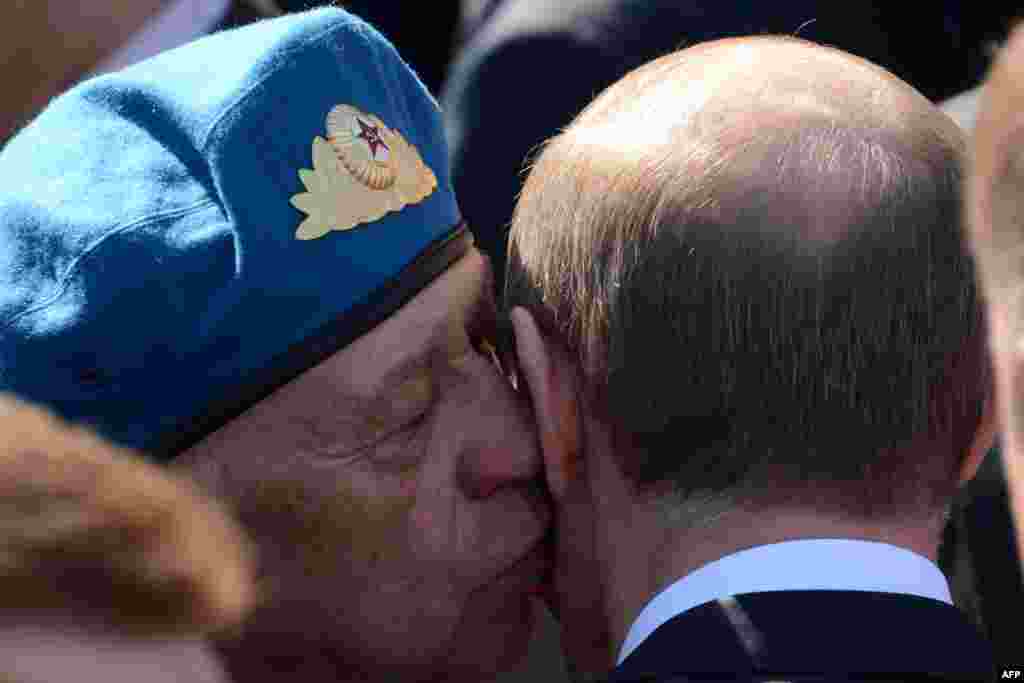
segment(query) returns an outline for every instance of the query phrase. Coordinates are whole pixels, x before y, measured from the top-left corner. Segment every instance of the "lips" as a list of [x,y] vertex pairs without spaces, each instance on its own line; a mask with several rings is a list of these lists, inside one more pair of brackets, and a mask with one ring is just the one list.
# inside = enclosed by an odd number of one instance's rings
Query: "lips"
[[554,529],[550,529],[543,540],[546,555],[551,558],[542,580],[531,590],[531,594],[543,603],[554,620],[561,623],[563,609],[565,605],[559,592],[559,584],[564,590],[567,586],[564,575],[559,581],[559,575],[555,568],[556,546]]
[[516,565],[516,573],[529,579],[534,584],[539,585],[545,582],[551,570],[552,566],[551,558],[545,543],[541,542],[535,545]]
[[545,566],[540,574],[536,583],[530,592],[548,605],[553,610],[555,593],[554,588],[554,556],[555,547],[553,531],[550,527],[547,534],[540,540],[535,548],[535,552],[539,552],[545,559]]
[[533,593],[550,583],[554,566],[554,539],[551,521],[552,512],[550,502],[542,486],[538,485],[524,488],[527,493],[526,498],[531,504],[544,531],[544,535],[538,538],[509,566],[495,578],[502,583],[514,583],[517,590]]

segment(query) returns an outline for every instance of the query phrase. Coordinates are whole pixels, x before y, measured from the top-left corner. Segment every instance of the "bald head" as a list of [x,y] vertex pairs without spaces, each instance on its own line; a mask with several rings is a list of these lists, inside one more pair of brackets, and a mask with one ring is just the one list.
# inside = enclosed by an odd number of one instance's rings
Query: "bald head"
[[639,68],[602,93],[575,121],[568,134],[582,143],[645,146],[669,144],[683,136],[697,137],[724,133],[737,143],[764,134],[766,127],[797,128],[807,124],[836,124],[876,128],[913,139],[925,135],[938,137],[947,144],[961,148],[963,143],[957,125],[913,88],[884,69],[848,53],[793,38],[775,37],[748,37],[711,41],[664,57]]
[[[742,489],[752,498],[798,500],[802,491],[813,504],[874,515],[904,515],[910,508],[933,509],[955,481],[956,450],[972,439],[987,389],[972,273],[961,239],[959,180],[963,142],[958,127],[916,91],[879,67],[839,51],[790,38],[757,37],[709,42],[662,58],[637,69],[601,94],[564,133],[548,143],[528,178],[513,222],[508,289],[509,305],[526,305],[577,354],[595,407],[616,432],[625,470],[640,484],[674,480],[686,491]],[[943,455],[928,462],[907,457],[907,444],[939,444]]]
[[[707,43],[661,58],[636,70],[599,96],[551,146],[552,157],[582,155],[608,175],[620,178],[628,166],[649,171],[635,181],[654,195],[668,172],[704,178],[708,193],[695,192],[690,201],[719,204],[724,209],[745,203],[738,195],[772,195],[772,206],[800,214],[806,237],[831,236],[856,217],[858,205],[900,179],[899,161],[889,152],[895,146],[940,164],[933,153],[963,152],[963,138],[957,125],[910,86],[883,69],[847,53],[795,39],[776,37],[732,38]],[[733,195],[733,202],[724,201],[723,190]]]

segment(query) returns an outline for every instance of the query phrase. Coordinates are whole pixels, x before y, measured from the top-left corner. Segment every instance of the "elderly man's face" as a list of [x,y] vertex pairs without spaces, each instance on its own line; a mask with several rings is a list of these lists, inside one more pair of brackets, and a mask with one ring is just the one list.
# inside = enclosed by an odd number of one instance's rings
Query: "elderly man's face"
[[261,547],[268,601],[247,630],[246,652],[262,641],[261,653],[282,655],[282,667],[291,643],[297,656],[315,642],[345,672],[402,674],[394,680],[427,680],[442,670],[446,677],[479,680],[510,665],[523,654],[533,625],[531,591],[540,581],[548,563],[540,544],[551,515],[536,483],[541,466],[529,410],[478,343],[492,332],[494,309],[489,264],[473,249],[415,298],[371,332],[289,384],[183,456],[196,475],[235,502],[242,520]]

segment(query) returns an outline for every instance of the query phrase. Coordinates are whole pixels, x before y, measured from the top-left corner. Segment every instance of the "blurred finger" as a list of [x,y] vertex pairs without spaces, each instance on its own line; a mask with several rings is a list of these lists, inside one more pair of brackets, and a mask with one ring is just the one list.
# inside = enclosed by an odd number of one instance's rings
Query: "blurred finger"
[[[999,414],[1003,435],[1003,453],[1013,505],[1018,520],[1024,519],[1024,395],[1024,29],[1024,25],[1015,31],[997,58],[984,89],[972,144],[972,161],[967,187],[968,231],[986,301]],[[1024,537],[1018,536],[1019,546],[1024,552]],[[1024,532],[1024,525],[1018,523],[1017,528]]]

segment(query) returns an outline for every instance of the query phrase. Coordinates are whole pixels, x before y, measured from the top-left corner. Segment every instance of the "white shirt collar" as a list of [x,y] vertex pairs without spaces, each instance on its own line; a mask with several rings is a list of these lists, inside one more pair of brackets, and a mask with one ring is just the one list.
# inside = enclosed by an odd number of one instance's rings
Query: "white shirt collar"
[[953,604],[946,579],[937,566],[926,558],[908,550],[883,543],[844,539],[815,539],[790,541],[756,547],[735,553],[708,564],[674,582],[648,602],[630,628],[619,654],[618,665],[657,628],[679,614],[707,602],[743,593],[795,590],[829,590],[862,591],[905,594],[928,598]]
[[121,69],[170,49],[176,48],[204,35],[227,15],[231,0],[179,0],[168,3],[122,46],[93,69],[89,77]]

